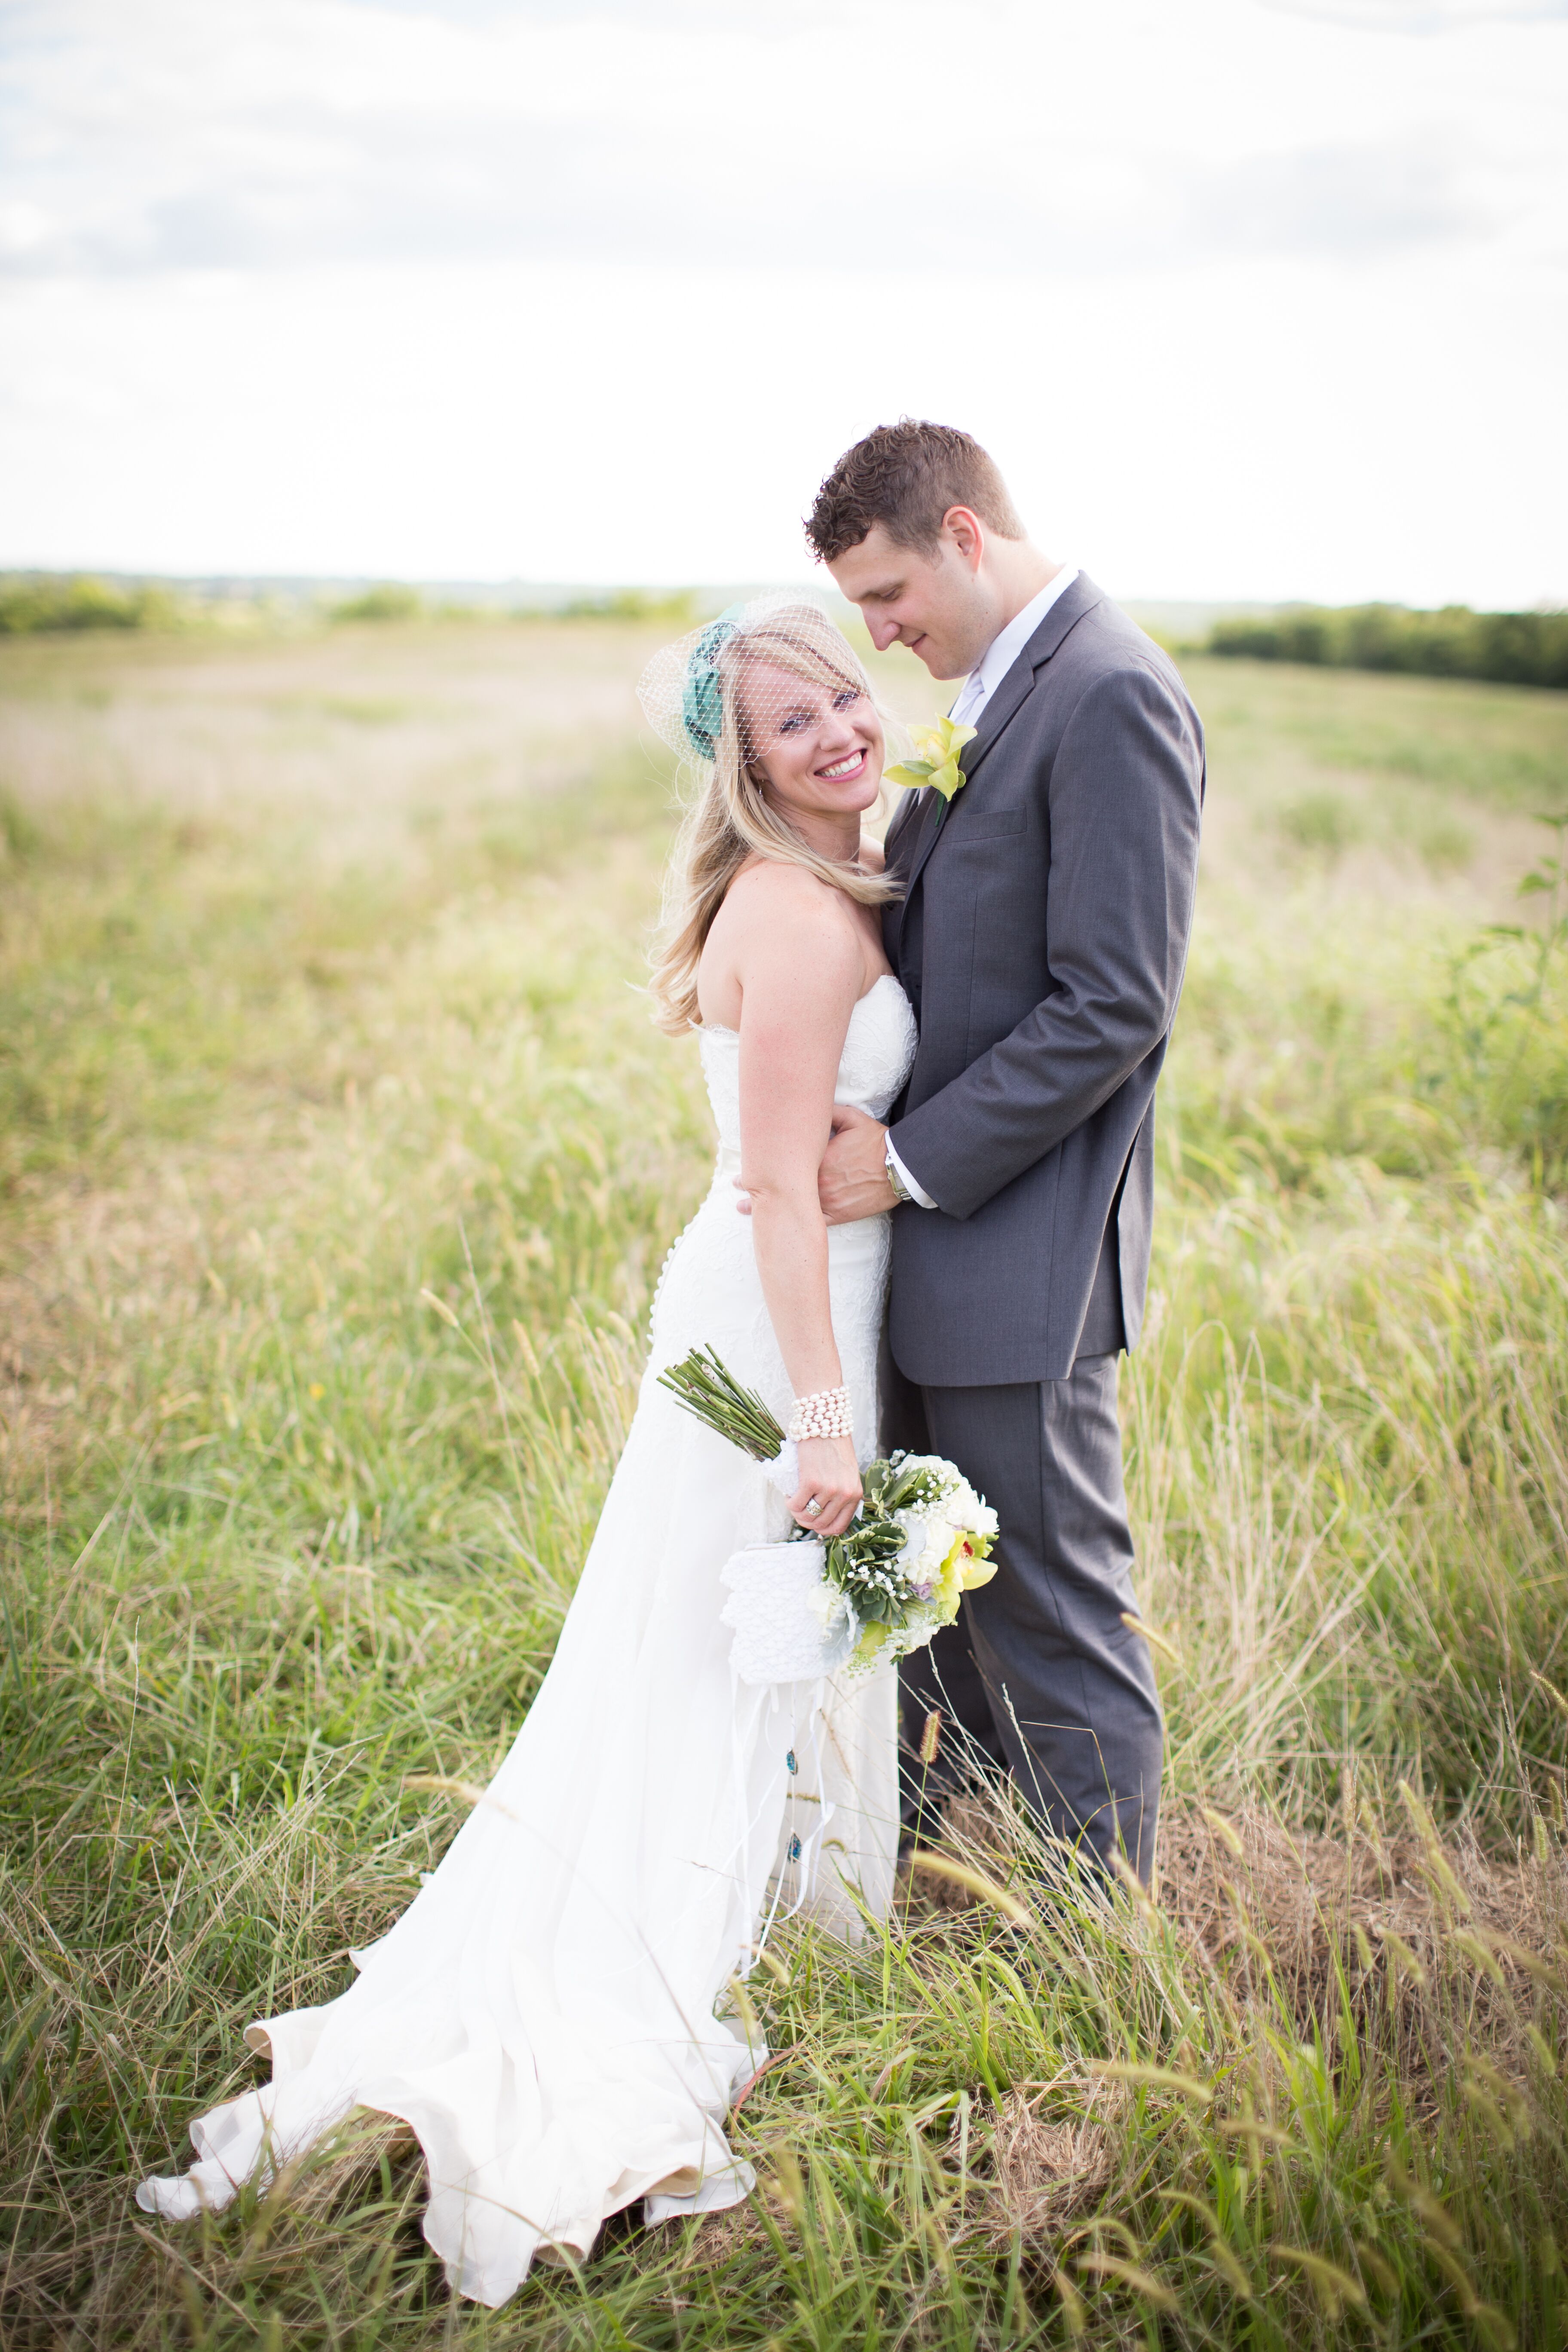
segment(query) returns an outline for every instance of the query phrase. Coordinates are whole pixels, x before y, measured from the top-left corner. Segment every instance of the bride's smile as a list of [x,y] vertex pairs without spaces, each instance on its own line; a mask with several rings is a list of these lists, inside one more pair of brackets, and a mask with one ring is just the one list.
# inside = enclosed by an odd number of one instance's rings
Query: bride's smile
[[869,696],[851,686],[816,686],[784,667],[759,660],[749,666],[741,692],[746,748],[766,799],[815,845],[835,858],[857,855],[860,815],[878,798],[885,757],[885,739],[880,719]]

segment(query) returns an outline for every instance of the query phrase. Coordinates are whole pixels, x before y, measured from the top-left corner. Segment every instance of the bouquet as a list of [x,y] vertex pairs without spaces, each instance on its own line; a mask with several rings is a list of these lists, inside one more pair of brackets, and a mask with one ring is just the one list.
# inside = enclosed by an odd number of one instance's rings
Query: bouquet
[[[900,1451],[872,1463],[863,1474],[864,1500],[847,1530],[825,1541],[797,1528],[790,1546],[754,1548],[774,1553],[805,1543],[821,1556],[815,1576],[790,1578],[790,1585],[815,1622],[823,1660],[855,1675],[921,1647],[957,1616],[963,1592],[984,1584],[996,1572],[988,1557],[998,1532],[997,1517],[950,1461]],[[696,1418],[763,1465],[773,1483],[787,1496],[800,1486],[797,1450],[759,1395],[742,1389],[711,1349],[696,1349],[658,1379]],[[732,1601],[724,1617],[760,1663],[769,1643],[751,1641]],[[739,1599],[746,1582],[739,1554],[723,1577]],[[748,1681],[794,1677],[745,1670]],[[770,1654],[785,1654],[775,1641]]]

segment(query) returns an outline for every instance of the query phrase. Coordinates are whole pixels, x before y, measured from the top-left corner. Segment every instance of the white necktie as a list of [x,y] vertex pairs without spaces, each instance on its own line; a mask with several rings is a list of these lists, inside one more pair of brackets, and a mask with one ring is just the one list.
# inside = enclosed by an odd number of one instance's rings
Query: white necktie
[[969,724],[986,698],[980,668],[976,668],[966,679],[950,712],[951,717],[956,724]]

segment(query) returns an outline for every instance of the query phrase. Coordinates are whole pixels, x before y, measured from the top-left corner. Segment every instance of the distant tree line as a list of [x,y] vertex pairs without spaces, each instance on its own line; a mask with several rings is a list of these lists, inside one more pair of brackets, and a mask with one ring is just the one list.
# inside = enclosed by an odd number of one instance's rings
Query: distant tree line
[[0,576],[0,635],[106,629],[135,630],[174,626],[184,615],[178,601],[167,589],[153,584],[118,586],[92,577],[39,573]]
[[1477,612],[1462,605],[1419,611],[1388,604],[1345,608],[1292,607],[1268,617],[1221,620],[1212,629],[1205,651],[1226,656],[1380,671],[1474,678],[1546,688],[1568,688],[1568,612]]
[[[593,618],[635,622],[648,621],[692,626],[701,615],[694,591],[652,593],[633,589],[616,592],[602,595],[574,598],[559,609],[561,618]],[[547,612],[541,617],[555,617]]]
[[[118,583],[90,576],[42,573],[0,574],[0,636],[100,630],[154,630],[193,626],[214,617],[214,606],[157,583]],[[410,585],[381,582],[316,610],[317,615],[333,624],[462,620],[597,619],[690,625],[700,617],[698,596],[692,591],[648,593],[636,588],[582,594],[558,605],[479,606],[431,602]],[[273,607],[250,598],[248,607],[258,617]]]
[[416,620],[529,620],[584,619],[693,624],[700,616],[693,591],[649,593],[636,588],[575,596],[560,604],[503,607],[429,602],[413,588],[396,583],[380,583],[327,608],[327,618],[333,622],[394,622]]
[[[1473,678],[1560,689],[1568,688],[1568,612],[1479,613],[1460,605],[1426,612],[1386,604],[1342,608],[1295,605],[1268,615],[1217,621],[1203,650],[1216,656],[1366,670]],[[211,614],[161,583],[111,583],[88,575],[15,573],[0,576],[0,636],[93,630],[155,630],[190,626]],[[693,593],[626,590],[578,596],[555,608],[477,609],[429,603],[410,586],[384,582],[326,607],[321,616],[331,622],[398,622],[453,619],[598,619],[690,625],[700,614]]]

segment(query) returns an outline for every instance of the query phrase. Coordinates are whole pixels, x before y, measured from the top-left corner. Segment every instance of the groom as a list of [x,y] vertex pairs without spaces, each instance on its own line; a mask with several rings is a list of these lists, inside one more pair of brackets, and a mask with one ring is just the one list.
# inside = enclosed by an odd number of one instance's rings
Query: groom
[[[1203,729],[1172,662],[1079,571],[1053,562],[1031,543],[991,457],[962,431],[909,420],[873,432],[841,457],[817,494],[806,535],[880,649],[907,644],[938,679],[964,679],[952,715],[975,730],[951,805],[929,789],[905,798],[887,839],[903,892],[885,912],[885,947],[919,1020],[920,1047],[889,1127],[841,1108],[819,1180],[827,1220],[840,1223],[894,1207],[889,1339],[898,1372],[889,1441],[950,1456],[1000,1514],[999,1574],[966,1598],[960,1622],[903,1665],[904,1822],[910,1833],[930,1832],[923,1800],[956,1785],[955,1749],[1009,1771],[1053,1833],[1106,1861],[1120,1853],[1147,1882],[1153,1859],[1163,1727],[1147,1646],[1125,1620],[1136,1612],[1116,1400],[1118,1354],[1139,1338],[1151,1251],[1154,1092],[1178,999],[1191,921],[1205,775]],[[940,1707],[948,1726],[934,1765],[918,1760],[930,1715]]]

